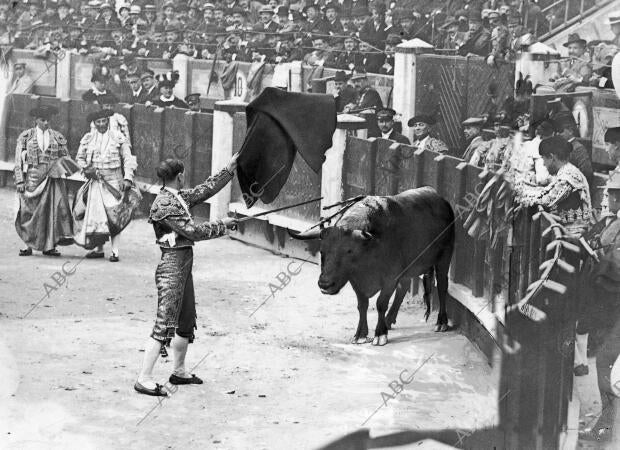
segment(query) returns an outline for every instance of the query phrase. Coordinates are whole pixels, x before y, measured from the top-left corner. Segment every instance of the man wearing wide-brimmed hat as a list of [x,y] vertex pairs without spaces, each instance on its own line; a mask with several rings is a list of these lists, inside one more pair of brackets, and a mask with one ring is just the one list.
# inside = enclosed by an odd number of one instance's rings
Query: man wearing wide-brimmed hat
[[344,71],[338,70],[333,78],[334,84],[334,90],[336,105],[336,110],[338,113],[342,112],[345,106],[349,104],[355,104],[358,96],[357,91],[351,86],[347,84],[349,77]]
[[486,57],[489,55],[491,47],[491,34],[489,30],[482,25],[481,10],[471,9],[468,16],[469,28],[466,39],[462,46],[459,47],[458,54],[462,56],[466,56],[470,54]]
[[94,128],[81,139],[76,159],[85,177],[89,180],[77,193],[73,209],[74,229],[74,239],[77,244],[89,250],[97,248],[87,254],[86,258],[104,258],[103,245],[110,238],[112,251],[109,261],[119,262],[119,243],[121,231],[129,224],[133,210],[137,207],[141,196],[133,183],[137,163],[136,158],[132,155],[129,141],[118,130],[110,129],[109,118],[115,113],[109,109],[102,109],[86,116],[87,125],[94,123]]
[[[56,249],[56,245],[68,245],[72,243],[73,232],[69,205],[65,183],[62,177],[76,171],[77,167],[68,157],[67,142],[63,135],[49,127],[49,119],[58,112],[57,108],[44,105],[31,110],[30,115],[35,121],[35,126],[21,133],[18,138],[15,153],[15,167],[14,171],[16,188],[19,195],[19,207],[15,222],[16,231],[26,245],[19,251],[19,256],[31,256],[33,249],[39,251],[48,256],[61,256]],[[71,172],[71,165],[75,166]],[[73,163],[68,165],[64,162]]]
[[422,113],[420,113],[409,119],[408,125],[413,131],[413,139],[412,146],[416,147],[417,150],[424,150],[433,151],[439,153],[448,153],[448,146],[441,140],[431,136],[430,135],[431,128],[436,122],[434,115]]

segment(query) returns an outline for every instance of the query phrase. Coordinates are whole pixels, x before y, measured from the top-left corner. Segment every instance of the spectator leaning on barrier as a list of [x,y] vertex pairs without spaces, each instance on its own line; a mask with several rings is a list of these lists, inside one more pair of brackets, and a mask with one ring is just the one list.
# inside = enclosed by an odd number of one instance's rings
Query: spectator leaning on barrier
[[383,107],[383,102],[378,92],[370,85],[368,77],[364,69],[358,68],[355,74],[351,77],[351,81],[358,94],[358,98],[356,104],[349,104],[345,106],[344,111],[346,113],[354,112],[356,113],[370,110],[375,112]]
[[150,104],[158,99],[160,94],[157,85],[154,72],[148,69],[141,73],[140,79],[142,84],[142,91],[138,100],[137,103],[141,103]]
[[479,118],[473,117],[467,119],[462,123],[463,131],[467,144],[467,146],[463,154],[462,159],[471,164],[477,166],[483,160],[487,150],[484,139],[482,137],[482,129],[485,124],[486,120],[485,118]]
[[336,110],[338,113],[343,112],[345,106],[355,104],[357,100],[358,94],[355,88],[347,83],[349,78],[344,71],[337,71],[334,77],[334,92],[336,104]]
[[93,71],[92,78],[91,76],[92,87],[82,95],[82,100],[89,102],[97,102],[99,97],[110,94],[108,95],[114,96],[117,102],[118,100],[113,94],[108,92],[107,85],[110,79],[110,70],[105,66],[97,66]]

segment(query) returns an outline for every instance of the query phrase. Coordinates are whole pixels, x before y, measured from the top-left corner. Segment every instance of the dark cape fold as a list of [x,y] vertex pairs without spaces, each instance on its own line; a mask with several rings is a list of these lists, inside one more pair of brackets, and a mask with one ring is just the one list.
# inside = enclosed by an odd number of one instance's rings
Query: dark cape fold
[[332,145],[332,137],[336,127],[336,103],[332,95],[292,93],[275,88],[266,88],[259,96],[246,107],[247,132],[240,151],[237,170],[238,179],[247,207],[251,207],[258,199],[267,204],[275,200],[288,178],[297,152],[314,172],[319,172],[325,158],[324,154]]

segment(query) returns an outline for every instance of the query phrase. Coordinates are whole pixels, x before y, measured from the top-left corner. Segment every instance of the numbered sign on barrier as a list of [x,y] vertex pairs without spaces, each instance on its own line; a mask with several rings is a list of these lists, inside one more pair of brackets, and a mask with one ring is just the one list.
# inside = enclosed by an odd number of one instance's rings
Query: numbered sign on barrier
[[237,76],[232,97],[233,98],[238,99],[244,101],[246,100],[247,92],[247,79],[245,74],[240,70],[237,71]]

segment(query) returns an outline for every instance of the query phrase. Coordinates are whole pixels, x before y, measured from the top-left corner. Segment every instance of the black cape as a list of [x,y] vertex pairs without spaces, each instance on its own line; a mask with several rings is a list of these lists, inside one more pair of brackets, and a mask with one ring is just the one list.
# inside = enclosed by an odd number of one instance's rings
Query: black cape
[[238,157],[237,176],[248,209],[259,199],[266,204],[275,200],[289,176],[297,151],[312,170],[318,173],[325,158],[324,154],[332,145],[332,137],[337,124],[335,99],[332,95],[293,93],[268,87],[253,101],[246,108],[247,132]]

